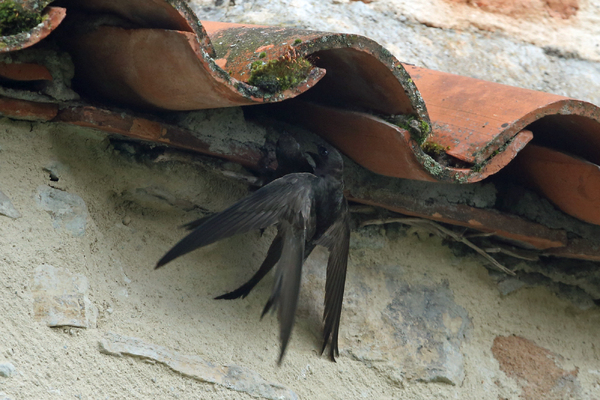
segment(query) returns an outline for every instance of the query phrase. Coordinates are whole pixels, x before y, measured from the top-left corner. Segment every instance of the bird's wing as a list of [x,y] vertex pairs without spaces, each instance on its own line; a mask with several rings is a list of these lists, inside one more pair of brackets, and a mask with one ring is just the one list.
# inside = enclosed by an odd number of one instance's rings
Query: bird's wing
[[278,229],[278,233],[274,239],[268,251],[265,259],[256,273],[244,284],[235,290],[217,297],[214,299],[236,299],[240,297],[245,298],[254,287],[273,267],[281,257],[283,245],[283,236],[280,228]]
[[304,260],[304,253],[306,234],[306,230],[304,226],[306,222],[302,215],[290,221],[285,221],[281,223],[280,228],[283,246],[280,259],[277,265],[275,281],[271,295],[265,306],[261,318],[272,307],[277,309],[278,313],[280,328],[280,335],[281,349],[278,363],[281,364],[288,343],[290,338],[295,318],[300,288],[302,268]]
[[328,260],[326,277],[325,301],[323,319],[325,320],[323,334],[323,345],[321,351],[322,354],[329,342],[330,344],[330,359],[335,362],[335,356],[339,355],[338,344],[338,337],[344,290],[349,250],[350,228],[350,215],[347,208],[347,204],[344,200],[342,214],[319,239],[316,243],[328,248],[330,252]]
[[223,211],[216,214],[207,219],[193,231],[179,242],[158,261],[156,269],[178,257],[196,249],[237,234],[244,233],[251,230],[265,228],[276,223],[301,209],[304,203],[312,201],[313,193],[313,182],[317,177],[307,173],[299,173],[287,175],[272,182]]
[[199,219],[192,221],[180,226],[180,228],[187,229],[185,230],[191,231],[195,229],[201,225],[214,215],[215,214],[211,214],[203,217]]
[[[250,292],[275,265],[279,259],[281,255],[283,245],[281,232],[279,230],[277,235],[273,241],[268,251],[265,259],[255,274],[245,283],[233,291],[214,298],[217,299],[227,299],[227,300],[240,298],[245,298]],[[315,244],[309,241],[308,243],[305,243],[304,260],[305,261],[315,248]]]

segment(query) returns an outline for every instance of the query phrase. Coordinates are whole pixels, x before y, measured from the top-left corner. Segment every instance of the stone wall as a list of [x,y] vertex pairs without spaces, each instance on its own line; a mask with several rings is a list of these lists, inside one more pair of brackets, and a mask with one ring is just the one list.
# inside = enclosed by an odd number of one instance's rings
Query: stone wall
[[[213,298],[240,285],[261,264],[274,231],[256,232],[222,241],[190,254],[155,272],[154,263],[185,234],[179,225],[225,207],[248,193],[248,186],[228,176],[245,173],[239,166],[173,150],[162,151],[73,126],[1,120],[0,125],[0,319],[0,399],[119,398],[243,399],[248,398],[373,399],[600,399],[600,309],[593,303],[597,264],[568,263],[550,268],[516,260],[514,268],[528,272],[530,281],[511,281],[487,269],[483,258],[454,243],[445,242],[424,228],[393,224],[353,229],[337,364],[319,355],[326,252],[319,248],[306,263],[298,318],[284,362],[277,368],[278,330],[275,316],[258,317],[270,292],[271,276],[243,300],[218,301]],[[529,2],[536,13],[526,13],[518,3],[425,1],[321,2],[238,1],[195,4],[201,18],[354,32],[373,37],[402,60],[431,68],[571,96],[600,104],[599,51],[584,40],[597,34],[591,21],[600,14],[592,3]],[[219,120],[203,119],[204,128],[218,135],[239,129],[263,129],[239,119],[240,109],[230,109],[226,132]],[[586,284],[587,298],[572,288]],[[585,283],[576,274],[585,269]]]

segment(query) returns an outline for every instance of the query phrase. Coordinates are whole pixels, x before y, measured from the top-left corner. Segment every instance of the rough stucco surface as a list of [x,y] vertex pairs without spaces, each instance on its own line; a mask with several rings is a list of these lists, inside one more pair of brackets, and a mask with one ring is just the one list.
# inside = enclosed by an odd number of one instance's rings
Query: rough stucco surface
[[[0,133],[0,188],[22,215],[15,220],[4,216],[0,225],[0,297],[2,301],[0,364],[8,377],[0,377],[0,391],[9,399],[98,398],[180,398],[233,399],[252,398],[248,393],[230,388],[260,388],[260,393],[271,393],[264,382],[308,399],[401,398],[517,399],[525,391],[491,352],[496,337],[515,334],[532,341],[547,352],[561,356],[561,369],[579,372],[570,378],[584,399],[596,399],[600,390],[600,354],[596,344],[600,318],[598,307],[582,311],[544,288],[522,289],[503,298],[478,257],[458,257],[438,239],[418,230],[395,227],[358,229],[353,235],[340,342],[341,356],[335,364],[318,355],[326,253],[319,250],[307,261],[298,320],[284,364],[277,368],[278,341],[275,317],[258,318],[270,291],[271,276],[243,301],[215,301],[213,297],[242,283],[260,263],[274,232],[254,233],[226,240],[191,254],[158,271],[152,271],[155,261],[184,233],[176,227],[209,211],[219,210],[247,193],[245,186],[222,176],[198,159],[177,162],[152,162],[138,154],[136,146],[113,146],[103,135],[72,127],[4,121]],[[84,312],[97,313],[96,320],[85,329],[67,327],[51,328],[33,312],[39,301],[36,276],[49,265],[71,277],[86,277],[88,287],[85,296],[91,304],[80,302]],[[84,235],[55,223],[54,216],[38,203],[39,186],[51,187],[80,197],[85,203],[88,215]],[[224,383],[202,383],[188,367],[172,368],[190,359],[204,361],[214,368],[246,372],[240,376],[253,381],[233,384],[228,374]],[[141,343],[119,358],[98,347],[114,334]],[[47,166],[61,166],[59,181],[51,181]],[[150,186],[155,189],[137,197],[130,195]],[[82,298],[80,286],[71,291]],[[57,294],[53,301],[63,304]]]
[[[243,301],[216,301],[212,298],[238,286],[260,265],[274,232],[256,232],[222,241],[180,259],[158,271],[151,270],[157,259],[185,233],[177,226],[233,203],[247,193],[247,187],[215,171],[206,159],[181,155],[153,160],[137,145],[110,143],[103,134],[66,126],[15,122],[0,120],[0,344],[0,399],[146,399],[151,398],[210,399],[287,398],[320,399],[528,399],[557,398],[600,399],[600,310],[597,306],[581,307],[536,284],[503,291],[477,256],[458,255],[438,239],[419,229],[394,226],[361,228],[352,233],[350,261],[340,336],[341,355],[335,364],[318,355],[327,252],[318,249],[306,263],[297,324],[283,365],[277,368],[278,326],[273,316],[258,320],[273,279],[268,277]],[[374,2],[236,1],[236,5],[195,2],[201,18],[240,22],[301,26],[313,29],[361,33],[379,41],[402,60],[446,71],[600,102],[600,71],[591,41],[582,40],[597,34],[597,26],[591,23],[600,13],[591,2],[580,2],[577,14],[554,24],[547,14],[517,19],[505,13],[487,13],[472,6],[439,0],[414,3],[396,0]],[[255,135],[261,129],[242,121],[237,110],[201,113],[189,122],[216,135],[228,135],[237,129]],[[56,327],[57,315],[77,320],[69,324],[88,328]],[[480,202],[493,203],[495,194],[489,190]],[[576,32],[580,39],[567,41],[567,32]],[[532,364],[542,365],[547,373],[542,377]]]

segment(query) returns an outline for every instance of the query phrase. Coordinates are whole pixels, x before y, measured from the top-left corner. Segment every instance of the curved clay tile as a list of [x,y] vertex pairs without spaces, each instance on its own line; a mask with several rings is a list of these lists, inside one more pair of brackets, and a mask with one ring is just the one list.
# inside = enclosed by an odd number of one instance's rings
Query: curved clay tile
[[[536,141],[546,141],[596,163],[600,162],[600,120],[598,108],[590,104],[560,96],[502,85],[401,64],[388,51],[369,39],[356,35],[315,32],[290,28],[257,26],[199,21],[182,0],[88,0],[83,2],[70,0],[64,4],[73,11],[80,28],[72,35],[64,35],[74,61],[80,87],[123,105],[172,110],[190,110],[278,102],[300,96],[279,106],[279,117],[302,124],[321,134],[366,168],[386,176],[423,180],[466,183],[479,181],[503,169],[536,134]],[[288,68],[307,58],[312,64],[302,82],[284,91],[252,81],[255,66],[279,63]],[[81,9],[89,14],[110,12],[124,19],[122,26],[107,26],[82,17]],[[392,121],[397,114],[417,117],[417,127]],[[429,138],[423,152],[422,140],[429,134]],[[575,143],[585,143],[579,150]]]
[[55,118],[58,112],[58,105],[53,103],[44,103],[17,99],[0,96],[0,115],[11,118],[23,120],[40,121],[49,121]]
[[[447,154],[462,161],[475,165],[475,171],[469,175],[467,182],[476,182],[502,169],[530,140],[576,154],[596,163],[600,163],[600,108],[590,103],[552,94],[509,86],[417,67],[405,65],[425,101],[432,123],[432,132],[430,140],[447,149]],[[500,163],[493,162],[508,150],[512,153]],[[523,133],[524,128],[532,132],[533,136]]]
[[356,35],[310,31],[300,29],[232,24],[218,22],[202,21],[216,51],[217,62],[235,78],[241,80],[247,80],[252,73],[253,64],[267,62],[288,57],[307,58],[318,67],[327,71],[322,81],[302,97],[306,99],[345,108],[362,109],[381,114],[416,114],[426,120],[426,112],[417,90],[399,61],[392,56],[387,50],[368,38]]
[[0,36],[0,53],[20,50],[34,45],[45,38],[62,22],[66,15],[66,9],[61,7],[47,7],[42,14],[43,19],[41,23],[29,31],[9,36]]
[[[410,113],[426,120],[426,112],[415,88],[400,63],[378,44],[368,39],[354,35],[334,34],[280,28],[249,26],[205,22],[200,24],[181,2],[171,1],[180,16],[186,19],[194,31],[165,29],[165,22],[151,28],[128,28],[113,26],[101,26],[71,35],[68,40],[80,84],[105,97],[124,105],[172,110],[189,110],[277,102],[294,97],[307,91],[329,73],[328,78],[320,85],[322,94],[330,88],[328,96],[332,99],[352,104],[356,107],[368,107],[386,113]],[[252,82],[253,66],[274,64],[283,65],[285,77],[294,80],[292,87],[279,89]],[[144,10],[138,15],[130,8],[124,13],[119,1],[102,0],[102,9],[106,10],[112,3],[120,16],[134,23],[149,14]],[[318,67],[308,65],[308,70],[297,72],[294,68],[307,58],[313,61]],[[347,91],[346,79],[354,80],[356,84]],[[97,1],[92,0],[83,4],[91,4],[90,9],[98,8]],[[205,27],[211,42],[206,42]]]
[[518,155],[510,169],[514,176],[540,192],[544,195],[564,212],[589,223],[600,225],[600,167],[586,160],[545,147],[534,145],[529,145]]
[[[426,110],[415,87],[401,64],[385,49],[371,40],[355,35],[325,33],[286,28],[252,26],[207,22],[199,23],[182,1],[168,1],[178,15],[170,14],[174,19],[185,18],[191,30],[174,22],[170,25],[154,16],[146,9],[154,7],[164,11],[166,2],[156,1],[125,7],[118,0],[91,0],[76,4],[79,9],[112,11],[138,27],[101,26],[80,30],[68,37],[69,48],[74,60],[80,86],[123,105],[172,110],[188,110],[278,102],[308,92],[306,98],[346,108],[363,109],[382,114],[411,114],[428,124]],[[271,79],[290,79],[292,83],[290,88],[258,82],[254,69],[260,66],[277,66],[283,69],[283,78],[276,77]],[[307,59],[315,65],[299,68]]]
[[[383,175],[401,178],[436,182],[433,172],[429,171],[425,168],[436,168],[425,155],[417,142],[411,136],[409,132],[379,117],[369,113],[352,111],[299,100],[291,100],[272,106],[271,114],[275,117],[303,127],[322,136],[359,164],[376,173]],[[469,172],[468,169],[460,172]]]
[[325,137],[361,165],[377,173],[387,176],[421,180],[467,183],[479,181],[502,170],[535,137],[535,141],[576,154],[595,163],[600,163],[600,109],[593,104],[560,96],[405,65],[406,70],[416,85],[425,103],[432,125],[428,143],[445,152],[445,160],[438,163],[413,141],[407,131],[375,115],[311,104],[302,104],[296,100],[285,102],[278,107],[280,117],[306,127]]
[[200,25],[199,27],[193,20],[193,13],[182,2],[176,1],[154,0],[129,0],[125,1],[113,0],[65,0],[61,2],[70,10],[85,11],[91,13],[109,13],[114,14],[133,23],[140,28],[147,28],[173,30],[195,32],[201,39],[207,36]]
[[[360,165],[376,173],[391,177],[429,181],[466,183],[478,181],[507,165],[532,137],[532,133],[527,130],[521,131],[502,152],[492,159],[480,170],[469,168],[449,167],[438,162],[428,155],[414,139],[408,131],[376,115],[330,107],[314,103],[292,100],[275,107],[277,117],[302,126],[322,136],[332,143]],[[431,134],[435,138],[435,129]],[[428,142],[432,141],[431,135]]]
[[34,63],[14,63],[0,62],[0,77],[17,81],[28,81],[43,80],[52,81],[53,78],[50,72],[45,66]]

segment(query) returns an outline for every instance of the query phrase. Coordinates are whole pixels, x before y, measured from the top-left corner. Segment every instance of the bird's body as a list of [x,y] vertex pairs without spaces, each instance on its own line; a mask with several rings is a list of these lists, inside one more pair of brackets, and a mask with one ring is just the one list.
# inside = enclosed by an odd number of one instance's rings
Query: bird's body
[[280,322],[281,362],[290,337],[298,301],[303,263],[316,245],[322,245],[330,250],[327,271],[324,320],[325,319],[323,351],[329,342],[331,360],[338,352],[337,341],[348,254],[349,231],[349,217],[347,203],[343,195],[342,167],[343,163],[341,156],[335,149],[319,146],[319,154],[309,153],[315,162],[314,169],[306,160],[305,156],[291,145],[298,144],[294,141],[278,145],[280,169],[295,171],[311,169],[315,172],[293,172],[278,178],[225,210],[187,225],[193,231],[173,247],[157,264],[157,268],[195,249],[237,234],[276,225],[278,232],[269,249],[265,260],[253,277],[239,288],[218,298],[229,299],[245,297],[258,282],[276,265],[275,280],[271,295],[264,308],[263,315],[272,308],[277,308]]

